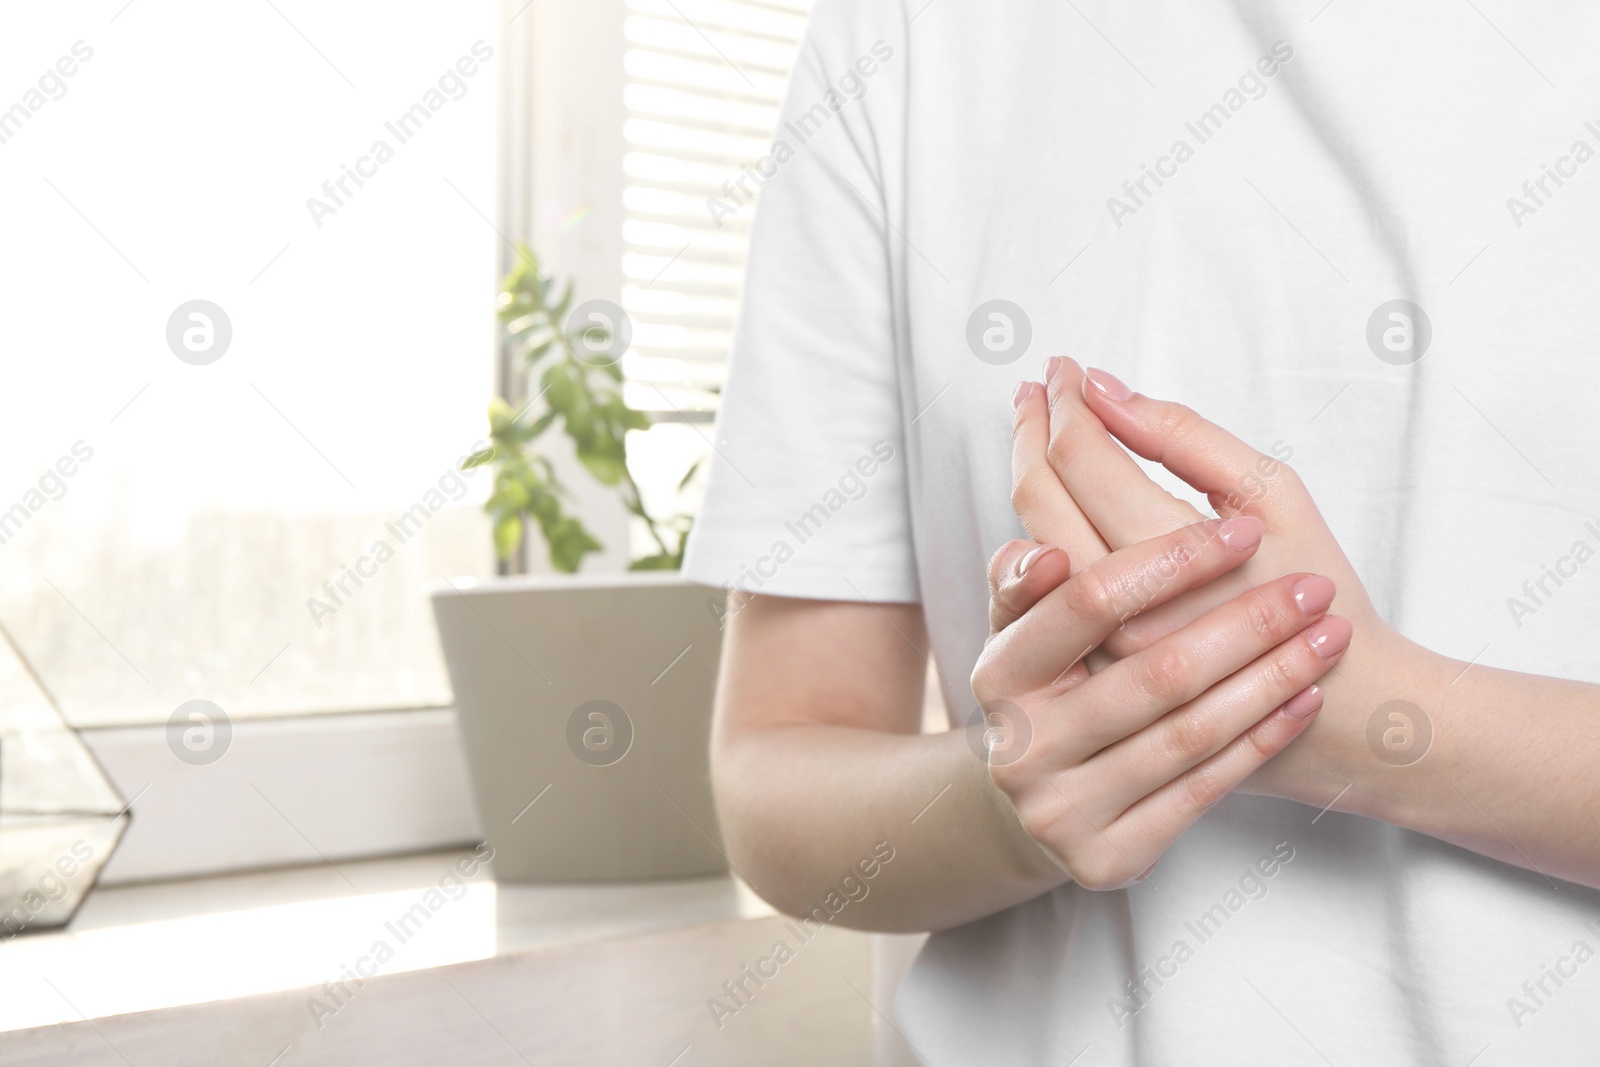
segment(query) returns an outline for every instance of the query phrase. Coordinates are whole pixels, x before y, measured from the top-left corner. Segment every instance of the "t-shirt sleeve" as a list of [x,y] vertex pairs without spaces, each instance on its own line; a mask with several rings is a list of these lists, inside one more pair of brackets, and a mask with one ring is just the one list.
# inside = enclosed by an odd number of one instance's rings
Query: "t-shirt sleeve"
[[[684,576],[701,583],[791,597],[912,602],[919,598],[909,503],[904,411],[899,383],[890,242],[899,239],[889,222],[903,141],[905,19],[899,4],[822,0],[814,6],[769,155],[750,169],[760,184],[728,375],[714,436],[706,496],[687,549]],[[752,209],[734,196],[707,207],[723,221]]]

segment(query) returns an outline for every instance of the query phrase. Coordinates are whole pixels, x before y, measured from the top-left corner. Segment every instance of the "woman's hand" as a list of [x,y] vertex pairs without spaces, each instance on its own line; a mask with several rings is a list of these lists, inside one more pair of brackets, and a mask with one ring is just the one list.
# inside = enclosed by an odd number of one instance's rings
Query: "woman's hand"
[[1206,495],[1220,517],[1254,516],[1266,525],[1262,545],[1246,565],[1182,597],[1142,606],[1104,645],[1102,663],[1146,649],[1215,606],[1287,571],[1308,570],[1331,577],[1340,590],[1334,608],[1354,622],[1356,632],[1347,656],[1325,684],[1328,709],[1303,745],[1268,766],[1245,788],[1322,805],[1351,780],[1364,755],[1366,716],[1382,702],[1393,672],[1400,670],[1409,645],[1379,618],[1353,570],[1302,483],[1281,458],[1260,453],[1185,407],[1136,394],[1102,370],[1083,373],[1073,361],[1060,357],[1050,361],[1045,387],[1026,382],[1018,391],[1014,443],[1014,503],[1027,529],[1038,540],[1066,542],[1079,567],[1103,554],[1197,521],[1200,512],[1154,484],[1121,446],[1158,463]]
[[1350,620],[1324,615],[1336,592],[1329,578],[1303,573],[1276,578],[1213,608],[1091,675],[1082,658],[1118,631],[1131,611],[1166,604],[1213,584],[1258,553],[1264,526],[1256,517],[1204,521],[1109,553],[1069,575],[1069,560],[1060,548],[1014,540],[990,562],[991,632],[971,681],[989,725],[1005,742],[986,747],[991,778],[1012,803],[1022,826],[1062,869],[1087,889],[1116,889],[1144,878],[1165,851],[1200,815],[1297,738],[1323,705],[1317,682],[1343,655],[1352,631]]
[[[1331,577],[1339,588],[1333,607],[1355,623],[1347,653],[1323,679],[1326,703],[1303,734],[1238,788],[1354,813],[1417,831],[1537,873],[1600,889],[1600,795],[1590,771],[1600,739],[1600,686],[1522,674],[1451,660],[1399,636],[1378,618],[1343,553],[1298,477],[1276,456],[1263,455],[1185,408],[1135,394],[1111,375],[1053,359],[1047,388],[1027,382],[1017,392],[1014,502],[1035,540],[1063,544],[1078,569],[1165,531],[1192,524],[1197,513],[1156,486],[1118,443],[1165,468],[1204,494],[1224,518],[1255,517],[1265,523],[1262,543],[1247,562],[1178,597],[1147,597],[1131,607],[1144,608],[1102,644],[1100,678],[1166,640],[1219,603],[1290,570],[1310,570]],[[1429,728],[1421,751],[1385,751],[1394,703]]]

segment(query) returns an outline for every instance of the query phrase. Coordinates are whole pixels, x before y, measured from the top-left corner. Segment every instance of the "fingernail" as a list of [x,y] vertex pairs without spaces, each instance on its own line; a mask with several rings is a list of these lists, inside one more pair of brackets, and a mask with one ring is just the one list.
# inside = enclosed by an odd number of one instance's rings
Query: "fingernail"
[[1311,685],[1293,697],[1283,705],[1282,711],[1289,718],[1299,720],[1310,717],[1322,707],[1324,701],[1323,694],[1319,686]]
[[1034,383],[1030,381],[1023,381],[1018,385],[1013,397],[1013,407],[1014,411],[1018,409],[1029,394]]
[[1261,520],[1253,516],[1240,515],[1221,523],[1217,530],[1218,535],[1229,549],[1238,552],[1248,551],[1260,543],[1264,532],[1264,525]]
[[1027,553],[1017,562],[1016,573],[1019,578],[1024,577],[1030,569],[1042,555],[1052,550],[1052,546],[1038,546]]
[[1351,640],[1353,632],[1353,625],[1349,619],[1338,616],[1330,616],[1324,618],[1306,631],[1306,636],[1313,649],[1324,659],[1332,659],[1347,648]]
[[1047,361],[1045,367],[1045,380],[1052,383],[1059,371],[1063,362],[1062,356],[1052,356]]
[[1120,402],[1129,400],[1133,395],[1132,390],[1118,378],[1106,371],[1094,368],[1090,368],[1085,371],[1086,378],[1096,389],[1099,393],[1111,400]]
[[1292,590],[1293,598],[1304,615],[1311,616],[1319,615],[1326,611],[1333,601],[1336,593],[1336,585],[1325,576],[1310,576],[1295,583]]

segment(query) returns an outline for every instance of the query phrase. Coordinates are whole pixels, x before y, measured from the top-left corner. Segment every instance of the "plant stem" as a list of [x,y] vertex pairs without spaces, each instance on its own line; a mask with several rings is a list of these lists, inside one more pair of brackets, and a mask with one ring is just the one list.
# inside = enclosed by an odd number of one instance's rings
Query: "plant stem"
[[[670,554],[671,550],[660,532],[658,521],[650,515],[645,506],[642,493],[626,463],[625,430],[624,433],[624,456],[622,477],[624,482],[625,502],[629,505],[628,510],[644,521],[648,531],[661,554]],[[556,332],[568,361],[587,368],[587,364],[578,358],[570,337],[565,330],[559,328]]]

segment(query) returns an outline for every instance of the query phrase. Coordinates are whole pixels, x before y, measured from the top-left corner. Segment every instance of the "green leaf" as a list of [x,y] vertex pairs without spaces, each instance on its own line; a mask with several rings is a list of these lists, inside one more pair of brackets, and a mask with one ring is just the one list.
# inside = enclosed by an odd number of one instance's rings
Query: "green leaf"
[[613,432],[615,428],[603,422],[593,422],[592,427],[593,433],[578,447],[578,457],[590,474],[603,484],[610,486],[619,484],[627,474],[625,445],[622,438]]
[[552,409],[528,425],[524,440],[531,440],[543,434],[551,425],[559,413]]
[[585,554],[599,551],[604,547],[595,540],[577,519],[568,516],[563,518],[547,535],[550,545],[552,564],[559,570],[570,574],[577,571]]
[[537,256],[526,243],[520,242],[516,245],[517,258],[502,283],[502,288],[509,290],[528,290],[536,283],[541,273]]
[[488,418],[491,432],[491,436],[498,437],[504,435],[511,425],[515,417],[516,413],[504,399],[497,396],[490,401],[488,408]]
[[460,463],[460,470],[470,470],[487,464],[494,460],[496,453],[495,448],[489,447],[477,451],[471,454]]
[[498,517],[493,525],[493,538],[496,552],[500,561],[509,560],[520,544],[523,536],[523,523],[520,513],[512,512]]
[[557,527],[564,518],[559,498],[552,492],[542,486],[531,486],[525,509],[536,518],[547,533]]
[[495,492],[490,501],[497,510],[508,512],[521,512],[529,506],[531,496],[528,481],[514,473],[497,480]]
[[597,452],[586,452],[578,457],[587,471],[598,481],[607,486],[617,485],[627,473],[626,463],[620,458]]
[[538,343],[531,346],[523,355],[524,365],[530,369],[545,358],[554,348],[557,337],[553,334]]
[[564,412],[572,406],[578,395],[578,387],[564,364],[556,363],[547,368],[541,379],[545,401],[551,408]]
[[572,302],[575,287],[569,283],[563,295],[550,310],[551,319],[555,323],[562,323],[566,318]]

